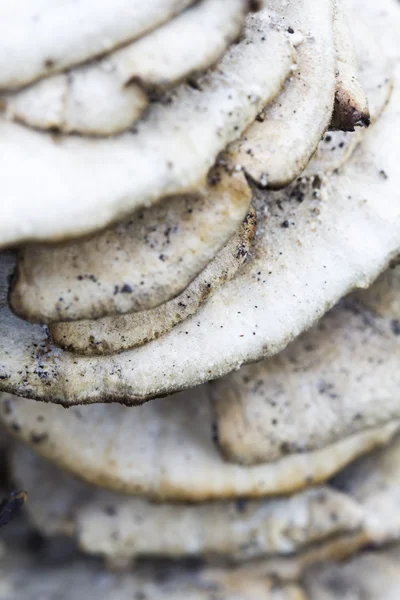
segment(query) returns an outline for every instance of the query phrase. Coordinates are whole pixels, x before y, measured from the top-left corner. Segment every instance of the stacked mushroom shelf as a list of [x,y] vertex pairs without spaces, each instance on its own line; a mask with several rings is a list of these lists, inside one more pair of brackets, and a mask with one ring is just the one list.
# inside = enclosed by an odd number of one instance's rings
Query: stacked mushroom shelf
[[[340,597],[399,598],[400,582],[394,570],[400,546],[400,182],[398,172],[400,153],[400,8],[397,1],[315,0],[248,2],[244,0],[168,0],[64,3],[36,0],[0,8],[0,147],[2,152],[0,242],[0,417],[10,482],[29,493],[25,522],[6,526],[0,565],[0,599],[75,598],[234,600],[320,600]],[[41,535],[41,552],[26,548],[32,529]],[[61,545],[59,561],[50,560],[57,543]]]

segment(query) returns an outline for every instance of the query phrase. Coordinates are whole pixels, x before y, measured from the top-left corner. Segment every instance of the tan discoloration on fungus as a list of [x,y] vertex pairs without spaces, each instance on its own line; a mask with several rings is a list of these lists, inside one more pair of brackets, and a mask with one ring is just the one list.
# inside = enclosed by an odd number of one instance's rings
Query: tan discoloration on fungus
[[[361,85],[368,100],[370,120],[373,125],[380,117],[388,101],[393,88],[392,67],[387,56],[383,51],[379,37],[380,28],[376,28],[369,22],[363,20],[358,12],[352,10],[352,2],[348,7],[350,11],[352,27],[351,33],[357,54],[358,72]],[[342,167],[362,140],[366,129],[358,127],[353,131],[328,131],[320,143],[311,161],[306,167],[302,175],[310,176],[330,173]]]
[[336,86],[334,108],[330,125],[332,129],[337,129],[345,131],[354,131],[354,127],[367,127],[370,123],[370,115],[367,97],[359,79],[357,54],[354,46],[347,13],[347,8],[345,0],[335,0],[335,5],[333,25],[336,60]]
[[87,240],[69,242],[61,245],[27,245],[20,250],[16,274],[10,296],[10,302],[14,311],[23,318],[36,322],[62,321],[101,317],[105,315],[150,309],[170,300],[182,292],[210,261],[237,230],[248,212],[252,194],[241,173],[229,174],[219,169],[214,174],[216,182],[191,195],[172,198],[149,209],[135,213],[131,218]]
[[231,160],[242,167],[251,178],[261,186],[274,189],[286,186],[298,176],[308,163],[331,119],[335,87],[335,62],[332,25],[333,13],[333,2],[326,0],[316,3],[312,0],[302,0],[293,4],[285,23],[293,33],[289,34],[302,40],[297,49],[297,63],[282,92],[271,105],[265,107],[257,119],[246,131],[240,140],[230,145],[229,154]]
[[99,489],[83,483],[64,473],[26,448],[19,446],[11,462],[11,474],[18,485],[23,484],[34,492],[27,508],[29,516],[37,529],[46,536],[65,534],[75,538],[82,550],[88,553],[126,560],[141,556],[189,557],[221,557],[235,561],[240,561],[262,557],[286,556],[305,551],[307,547],[358,531],[362,526],[363,512],[351,499],[327,486],[304,491],[292,497],[265,500],[218,502],[195,504],[164,503],[156,504],[146,500]]
[[289,493],[327,480],[355,458],[389,441],[399,426],[395,423],[348,438],[318,451],[288,456],[270,464],[247,467],[225,462],[216,445],[218,431],[213,425],[212,412],[205,387],[200,387],[170,398],[158,399],[137,408],[103,404],[83,407],[73,407],[66,411],[58,405],[37,403],[26,399],[4,396],[0,405],[0,417],[7,430],[33,447],[38,453],[90,483],[130,494],[140,495],[159,500],[200,501],[246,497],[255,498]]
[[238,231],[202,271],[179,295],[155,308],[125,315],[105,317],[95,320],[83,320],[75,322],[55,323],[49,328],[54,343],[68,350],[86,355],[112,354],[145,344],[166,334],[174,327],[198,311],[200,306],[216,292],[220,286],[234,277],[248,258],[256,229],[256,212],[252,208]]
[[[380,120],[366,132],[364,140],[341,170],[330,177],[299,181],[282,192],[260,193],[256,202],[259,212],[258,233],[251,258],[233,280],[220,287],[195,315],[159,339],[139,348],[108,357],[79,357],[60,350],[50,343],[45,329],[17,320],[5,306],[0,310],[0,384],[3,390],[26,396],[61,402],[67,405],[112,400],[134,403],[193,386],[224,375],[246,363],[269,357],[279,352],[300,333],[311,326],[342,297],[353,289],[367,287],[398,253],[400,244],[400,198],[397,157],[400,137],[399,84]],[[397,22],[393,19],[386,23],[388,30]]]
[[382,318],[391,321],[393,333],[400,335],[400,331],[398,332],[397,324],[400,320],[400,263],[395,258],[394,263],[383,275],[381,275],[371,287],[364,291],[355,293],[355,298],[364,306],[375,313]]

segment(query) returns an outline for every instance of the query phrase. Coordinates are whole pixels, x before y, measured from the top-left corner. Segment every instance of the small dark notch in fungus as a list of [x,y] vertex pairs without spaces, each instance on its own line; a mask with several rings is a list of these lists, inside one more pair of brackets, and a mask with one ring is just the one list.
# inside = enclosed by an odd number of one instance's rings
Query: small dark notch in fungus
[[261,10],[262,5],[261,0],[248,0],[248,3],[249,11],[254,12]]
[[16,491],[9,494],[4,498],[0,504],[0,527],[7,525],[14,517],[18,516],[20,512],[28,497],[27,492],[23,491]]

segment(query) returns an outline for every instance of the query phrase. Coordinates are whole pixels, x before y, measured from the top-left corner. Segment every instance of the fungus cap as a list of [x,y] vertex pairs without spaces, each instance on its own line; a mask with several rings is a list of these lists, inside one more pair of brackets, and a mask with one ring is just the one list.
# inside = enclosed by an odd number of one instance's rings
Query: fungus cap
[[[381,425],[400,417],[398,394],[400,387],[399,361],[400,357],[400,267],[394,270],[390,269],[369,289],[344,299],[311,329],[299,337],[277,356],[243,368],[212,384],[211,389],[221,449],[227,459],[246,464],[253,464],[274,461],[288,453],[304,452],[323,447],[343,437]],[[367,303],[374,307],[372,311],[362,306],[364,295]],[[385,316],[379,316],[381,306]]]
[[115,404],[97,404],[92,406],[72,407],[66,411],[60,406],[5,395],[0,405],[0,418],[6,429],[19,439],[31,445],[39,454],[90,483],[125,493],[165,501],[196,501],[219,500],[242,497],[254,498],[286,494],[327,480],[355,458],[389,441],[398,428],[398,423],[391,423],[382,428],[367,431],[348,438],[317,451],[284,457],[274,463],[248,467],[225,462],[216,445],[217,431],[213,426],[211,407],[205,386],[168,398],[158,399],[137,408],[126,407]]
[[26,0],[20,0],[2,5],[0,15],[0,89],[5,90],[21,87],[40,77],[63,69],[103,54],[122,44],[130,41],[165,22],[191,4],[192,0],[150,0],[145,3],[117,0],[111,4],[106,0],[97,1],[95,5],[89,0],[67,3],[62,0],[29,0],[28,7]]
[[104,57],[46,78],[16,93],[5,95],[3,101],[7,117],[24,123],[29,126],[47,129],[55,128],[64,133],[78,132],[89,135],[109,135],[118,133],[132,126],[142,114],[154,93],[177,83],[188,76],[206,70],[216,61],[239,34],[244,22],[246,4],[245,0],[203,0],[153,31]]
[[248,17],[241,40],[230,47],[216,67],[198,79],[198,90],[184,83],[172,91],[168,103],[154,103],[133,130],[116,136],[101,138],[50,134],[36,131],[5,119],[0,119],[0,151],[4,157],[0,178],[0,188],[4,200],[0,228],[0,247],[25,241],[42,240],[53,241],[82,236],[122,219],[137,209],[154,204],[167,196],[191,192],[202,185],[218,154],[250,124],[264,105],[269,103],[279,91],[291,68],[294,51],[287,33],[276,29],[272,13],[265,9]]
[[74,322],[56,323],[49,328],[54,343],[68,350],[85,355],[114,354],[142,345],[167,333],[174,327],[198,311],[199,307],[217,291],[220,286],[234,277],[248,258],[256,229],[256,212],[251,208],[238,231],[216,255],[214,259],[195,277],[183,291],[172,299],[152,309],[124,315],[105,317],[95,320],[83,320]]
[[190,504],[168,503],[157,504],[144,499],[122,495],[85,484],[64,473],[25,447],[18,446],[11,460],[11,473],[17,484],[23,484],[31,490],[28,514],[35,527],[45,536],[63,535],[72,536],[83,551],[113,559],[129,559],[154,556],[176,558],[218,556],[226,560],[241,561],[262,557],[289,556],[306,550],[310,546],[324,543],[342,535],[357,532],[362,524],[363,512],[356,502],[326,485],[301,492],[291,497],[245,501],[239,500]]
[[106,315],[151,309],[180,294],[207,265],[237,231],[249,210],[251,193],[241,173],[229,175],[221,169],[215,173],[217,183],[208,185],[194,194],[172,198],[136,213],[118,225],[88,239],[67,242],[59,245],[37,244],[26,245],[19,251],[16,274],[10,296],[11,306],[18,315],[31,321],[46,322],[99,318]]

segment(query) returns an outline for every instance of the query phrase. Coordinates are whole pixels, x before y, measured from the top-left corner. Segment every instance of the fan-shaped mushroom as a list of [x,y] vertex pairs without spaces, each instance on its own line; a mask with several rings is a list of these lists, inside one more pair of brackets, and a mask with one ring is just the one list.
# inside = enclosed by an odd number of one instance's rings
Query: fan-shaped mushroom
[[125,315],[105,317],[97,320],[84,320],[76,322],[54,323],[49,330],[55,343],[66,349],[86,355],[113,354],[144,344],[167,333],[174,327],[198,311],[200,306],[226,282],[232,279],[243,265],[249,255],[256,228],[256,212],[252,208],[238,231],[207,266],[190,283],[179,295],[155,308]]
[[10,303],[16,313],[29,320],[48,323],[53,321],[95,318],[111,314],[151,309],[179,295],[216,255],[240,226],[249,209],[251,193],[241,173],[228,174],[221,169],[215,172],[216,182],[192,195],[175,197],[136,213],[116,226],[89,239],[74,241],[58,245],[26,245],[19,253],[16,275],[10,295]]
[[[259,210],[259,230],[252,258],[235,278],[221,287],[195,315],[155,342],[113,357],[83,358],[64,353],[50,344],[45,329],[17,320],[6,307],[1,309],[0,322],[0,385],[6,391],[38,398],[46,398],[67,404],[118,398],[126,402],[136,402],[192,386],[227,373],[243,364],[276,354],[303,330],[309,327],[345,294],[357,287],[367,287],[398,253],[400,245],[400,210],[397,159],[398,138],[394,133],[400,124],[398,105],[399,90],[396,89],[386,110],[379,121],[367,132],[364,141],[341,171],[324,180],[299,182],[279,193],[269,193],[267,208],[263,196],[255,203]],[[78,378],[69,376],[74,371],[81,373]],[[22,369],[23,377],[17,372]]]
[[[213,384],[212,390],[219,434],[219,441],[225,457],[245,464],[272,461],[289,453],[313,450],[342,438],[400,417],[398,394],[400,387],[400,267],[394,271],[390,269],[369,289],[345,299],[310,330],[298,338],[281,353],[270,359],[244,368]],[[372,311],[362,307],[365,293],[365,302],[371,305]],[[384,316],[380,316],[380,306],[385,307]]]
[[294,52],[287,33],[277,28],[271,12],[265,9],[248,17],[243,35],[239,43],[231,46],[216,67],[198,79],[198,90],[184,83],[172,92],[168,102],[154,104],[135,129],[121,135],[98,139],[78,136],[52,136],[6,120],[0,119],[0,150],[3,160],[0,176],[0,189],[3,197],[2,218],[0,224],[0,247],[30,240],[56,240],[81,236],[104,227],[142,207],[151,205],[168,195],[191,192],[204,183],[208,171],[227,144],[237,138],[254,119],[263,106],[273,99],[281,87],[293,63]]
[[288,498],[191,504],[168,503],[156,504],[140,498],[126,496],[81,483],[58,469],[26,448],[20,446],[14,453],[11,466],[13,477],[17,483],[22,481],[31,491],[28,511],[34,525],[45,535],[65,534],[76,538],[81,548],[88,553],[126,560],[142,556],[186,557],[191,556],[217,556],[236,561],[262,557],[287,556],[307,550],[312,545],[322,545],[336,537],[357,532],[361,527],[364,515],[362,509],[348,497],[326,486],[304,491]]
[[272,463],[250,467],[224,462],[215,442],[219,432],[213,428],[212,412],[206,389],[200,388],[179,395],[157,400],[136,408],[107,404],[71,408],[67,411],[58,405],[37,403],[27,399],[5,396],[0,405],[0,420],[12,434],[32,445],[37,452],[90,483],[130,494],[141,495],[158,500],[201,501],[243,497],[254,498],[288,493],[315,484],[324,482],[357,457],[389,441],[398,428],[398,423],[390,423],[383,428],[369,430],[313,452],[291,455]]
[[0,89],[18,88],[41,76],[61,70],[112,50],[122,44],[130,41],[165,22],[191,4],[193,0],[150,0],[145,3],[132,2],[128,0],[116,0],[111,4],[105,0],[100,0],[94,4],[89,0],[67,3],[61,0],[29,0],[28,6],[24,0],[2,4],[0,15]]
[[23,122],[31,126],[45,129],[54,128],[65,133],[76,132],[92,135],[108,135],[117,133],[131,127],[146,108],[153,89],[160,90],[177,83],[189,75],[209,68],[238,35],[244,21],[246,0],[231,0],[228,4],[223,0],[203,0],[145,36],[101,58],[81,66],[44,79],[16,93],[3,96],[7,117]]

